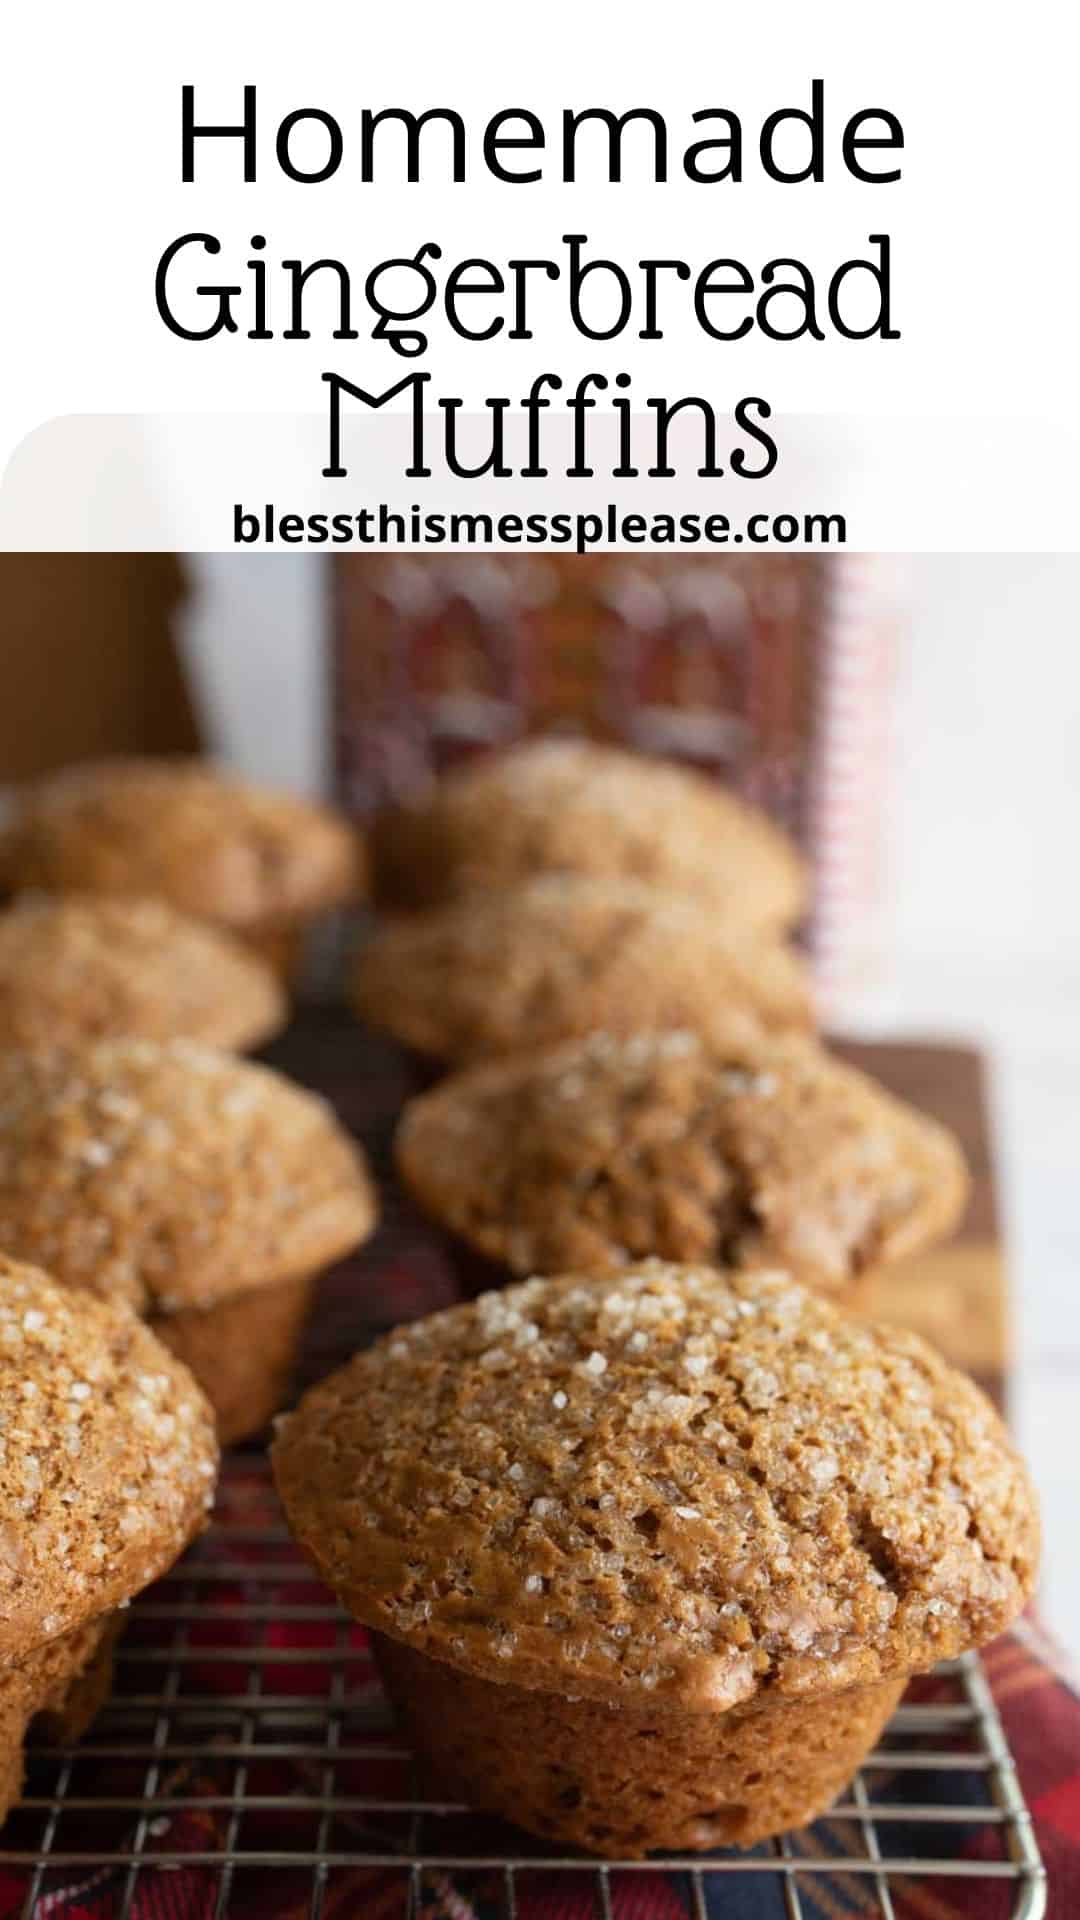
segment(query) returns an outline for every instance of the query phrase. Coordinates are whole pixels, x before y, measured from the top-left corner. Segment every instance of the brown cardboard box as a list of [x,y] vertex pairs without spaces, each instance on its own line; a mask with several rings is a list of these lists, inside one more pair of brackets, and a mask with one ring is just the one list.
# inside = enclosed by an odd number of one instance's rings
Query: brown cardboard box
[[0,785],[16,782],[75,760],[110,753],[192,751],[199,745],[195,716],[173,644],[170,620],[185,590],[182,569],[177,557],[165,554],[25,554],[0,556]]

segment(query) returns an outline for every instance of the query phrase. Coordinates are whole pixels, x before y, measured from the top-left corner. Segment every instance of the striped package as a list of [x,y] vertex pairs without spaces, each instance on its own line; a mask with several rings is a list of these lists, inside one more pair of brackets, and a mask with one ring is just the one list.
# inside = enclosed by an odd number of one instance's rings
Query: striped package
[[386,555],[342,558],[336,565],[333,662],[335,758],[339,795],[361,819],[389,800],[414,792],[446,765],[541,731],[585,734],[686,762],[731,785],[768,811],[793,834],[813,864],[815,901],[807,931],[826,1011],[865,976],[873,961],[880,887],[880,832],[887,776],[894,623],[891,586],[882,564],[867,556],[768,555],[724,557]]

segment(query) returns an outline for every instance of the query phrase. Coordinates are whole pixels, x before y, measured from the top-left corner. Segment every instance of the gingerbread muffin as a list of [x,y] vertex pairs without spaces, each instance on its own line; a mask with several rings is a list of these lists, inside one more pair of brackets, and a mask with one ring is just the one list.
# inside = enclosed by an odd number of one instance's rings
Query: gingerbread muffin
[[291,1529],[348,1611],[375,1630],[386,1680],[406,1727],[437,1782],[549,1839],[609,1856],[748,1843],[815,1818],[850,1778],[893,1710],[908,1676],[996,1636],[1024,1606],[1035,1577],[1038,1529],[1030,1482],[989,1402],[914,1334],[851,1323],[784,1273],[728,1272],[649,1261],[604,1285],[574,1276],[530,1281],[395,1330],[307,1395],[281,1428],[272,1456]]
[[823,1291],[844,1292],[868,1268],[930,1245],[957,1223],[969,1188],[962,1152],[951,1134],[809,1040],[723,1042],[676,1030],[627,1036],[598,1033],[545,1053],[495,1062],[453,1077],[406,1106],[396,1141],[397,1162],[406,1184],[431,1215],[483,1254],[519,1274],[579,1271],[608,1274],[646,1256],[748,1267],[783,1265]]
[[542,738],[452,771],[416,801],[388,813],[376,823],[373,841],[375,892],[380,906],[414,909],[513,884],[552,871],[638,879],[706,901],[733,927],[785,929],[801,917],[807,891],[802,863],[788,840],[766,817],[711,780],[686,768],[589,742]]
[[239,1051],[260,1045],[283,1025],[286,1000],[274,970],[230,934],[180,914],[162,900],[73,895],[27,896],[0,914],[0,1047],[73,1046],[102,1037],[126,1035],[162,1040],[181,1038]]
[[31,889],[161,897],[183,912],[234,930],[286,971],[308,926],[319,916],[356,896],[362,882],[362,852],[352,828],[329,809],[285,792],[255,787],[200,759],[117,759],[84,764],[59,772],[24,790],[0,842],[0,886],[10,892]]
[[376,1199],[360,1150],[340,1129],[325,1103],[266,1068],[184,1042],[97,1041],[77,1052],[40,1050],[0,1052],[0,1250],[45,1265],[59,1282],[127,1303],[145,1317],[170,1349],[188,1363],[214,1408],[223,1440],[233,1441],[260,1428],[285,1398],[316,1279],[322,1269],[360,1244],[376,1224]]
[[731,931],[709,905],[629,879],[550,875],[528,883],[383,925],[360,951],[355,975],[354,1004],[363,1018],[426,1057],[461,1064],[559,1041],[594,1029],[630,1033],[657,1027],[684,1026],[725,1039],[751,1036],[761,1030],[809,1029],[813,1019],[809,977],[799,957],[776,938]]
[[98,1301],[56,1286],[42,1272],[0,1258],[0,1399],[5,1410],[0,1482],[0,1819],[20,1795],[24,1740],[31,1721],[45,1714],[63,1738],[76,1738],[108,1695],[117,1609],[168,1569],[205,1522],[216,1479],[217,1451],[210,1411],[189,1373],[121,1303]]

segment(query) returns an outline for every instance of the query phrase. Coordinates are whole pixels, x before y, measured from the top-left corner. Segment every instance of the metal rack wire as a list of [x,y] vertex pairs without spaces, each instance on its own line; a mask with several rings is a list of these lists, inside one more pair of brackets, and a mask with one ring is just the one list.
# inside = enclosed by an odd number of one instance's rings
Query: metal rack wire
[[949,1665],[902,1705],[849,1792],[814,1828],[748,1852],[601,1864],[559,1855],[504,1826],[422,1792],[391,1726],[361,1631],[344,1617],[305,1566],[281,1526],[264,1461],[239,1454],[224,1475],[217,1523],[172,1573],[132,1607],[113,1699],[79,1747],[39,1753],[30,1764],[25,1802],[6,1827],[0,1871],[17,1892],[6,1911],[36,1920],[74,1910],[130,1920],[151,1912],[232,1920],[377,1914],[381,1920],[441,1914],[464,1920],[645,1916],[647,1883],[662,1897],[658,1914],[688,1913],[695,1920],[832,1920],[851,1913],[894,1920],[940,1912],[946,1882],[981,1889],[978,1912],[1034,1920],[1045,1912],[1044,1876],[1029,1816],[983,1669],[974,1657]]
[[[362,1632],[340,1613],[286,1536],[262,1455],[239,1452],[226,1462],[214,1524],[169,1576],[131,1605],[111,1701],[79,1746],[34,1754],[23,1800],[0,1836],[0,1920],[394,1920],[926,1920],[973,1912],[981,1920],[1042,1920],[1046,1883],[1030,1819],[981,1663],[972,1658],[949,1666],[910,1692],[848,1793],[815,1827],[748,1852],[604,1864],[558,1855],[520,1832],[425,1793],[391,1724]],[[389,1145],[395,1117],[413,1085],[396,1051],[358,1033],[337,1007],[309,1008],[272,1050],[274,1063],[331,1098],[341,1119],[363,1139],[382,1186],[383,1227],[366,1251],[325,1280],[302,1373],[315,1379],[383,1327],[456,1298],[456,1284],[431,1234],[394,1183]]]

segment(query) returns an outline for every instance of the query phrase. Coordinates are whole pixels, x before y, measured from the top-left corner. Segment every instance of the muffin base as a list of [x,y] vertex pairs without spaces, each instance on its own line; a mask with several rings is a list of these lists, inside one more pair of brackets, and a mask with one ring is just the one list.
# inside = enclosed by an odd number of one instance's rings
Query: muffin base
[[204,1309],[190,1308],[151,1317],[148,1324],[173,1354],[187,1365],[212,1405],[222,1445],[231,1445],[260,1431],[286,1403],[318,1276],[308,1275],[245,1292]]
[[0,1669],[0,1822],[6,1817],[21,1795],[24,1773],[23,1759],[28,1730],[40,1731],[47,1743],[68,1744],[82,1737],[112,1692],[113,1650],[122,1626],[118,1615],[106,1615],[40,1647],[21,1661]]
[[285,987],[295,986],[303,976],[307,951],[307,939],[311,922],[305,921],[235,927],[231,930],[265,962],[269,965]]
[[903,1679],[807,1699],[766,1694],[724,1714],[657,1711],[529,1691],[467,1675],[375,1633],[373,1646],[388,1693],[432,1784],[548,1839],[606,1857],[638,1858],[653,1850],[702,1851],[725,1846],[743,1847],[810,1822],[830,1805],[875,1743],[904,1689]]

